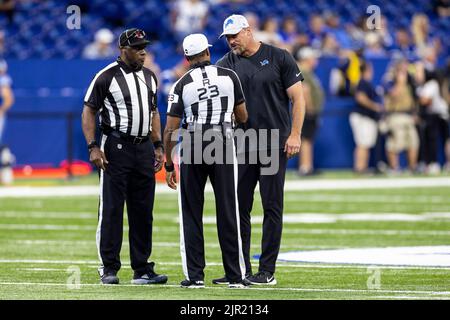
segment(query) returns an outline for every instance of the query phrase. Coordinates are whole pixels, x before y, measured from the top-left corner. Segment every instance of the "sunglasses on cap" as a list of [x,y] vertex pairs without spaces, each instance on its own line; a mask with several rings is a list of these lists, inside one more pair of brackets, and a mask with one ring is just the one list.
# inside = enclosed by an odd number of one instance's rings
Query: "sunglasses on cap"
[[[130,35],[126,35],[125,33],[126,38],[121,41],[120,44],[121,47],[128,46],[141,50],[145,48],[147,44],[134,45],[134,47],[130,41],[130,39],[134,38],[141,39],[145,39],[146,34],[145,33],[143,30],[137,29],[136,29]],[[127,43],[128,41],[128,45]]]

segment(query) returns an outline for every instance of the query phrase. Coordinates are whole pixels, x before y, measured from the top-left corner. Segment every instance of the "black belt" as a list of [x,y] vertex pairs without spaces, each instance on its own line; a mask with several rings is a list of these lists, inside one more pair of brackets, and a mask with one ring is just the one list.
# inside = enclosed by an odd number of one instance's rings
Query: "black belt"
[[191,133],[198,132],[204,132],[204,131],[212,129],[214,131],[219,132],[227,139],[231,139],[233,136],[234,131],[233,128],[232,124],[228,122],[224,122],[220,124],[204,124],[194,123],[184,124],[183,127],[185,129],[189,132]]
[[140,144],[146,142],[148,139],[149,141],[149,136],[143,136],[143,137],[127,135],[118,131],[114,130],[104,130],[104,134],[108,136],[111,135],[117,138],[124,140],[133,144]]

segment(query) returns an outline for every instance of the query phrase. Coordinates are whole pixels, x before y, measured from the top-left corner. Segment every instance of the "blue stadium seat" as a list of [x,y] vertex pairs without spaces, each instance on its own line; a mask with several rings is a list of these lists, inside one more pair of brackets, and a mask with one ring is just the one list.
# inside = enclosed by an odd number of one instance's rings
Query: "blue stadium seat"
[[[173,48],[175,40],[170,30],[170,19],[169,15],[172,2],[167,1],[147,0],[112,1],[108,0],[67,0],[63,1],[49,0],[47,1],[17,1],[13,24],[9,24],[5,16],[0,16],[0,29],[5,29],[9,38],[20,39],[25,43],[31,43],[32,39],[39,39],[45,42],[45,48],[62,42],[58,40],[63,38],[68,40],[63,42],[67,47],[68,53],[63,53],[63,57],[67,58],[71,57],[76,58],[80,55],[84,46],[93,39],[95,32],[102,27],[110,28],[117,36],[125,27],[136,26],[145,29],[158,44],[153,43],[157,55],[166,56],[168,47]],[[258,14],[263,21],[267,16],[275,15],[282,20],[283,16],[294,14],[298,15],[298,20],[305,28],[310,14],[315,13],[334,12],[340,15],[342,24],[349,22],[355,22],[365,14],[367,6],[373,4],[378,5],[382,8],[382,12],[388,19],[390,28],[409,27],[411,16],[417,12],[424,12],[430,15],[430,20],[436,35],[445,40],[449,32],[450,26],[450,19],[439,19],[434,16],[431,2],[422,0],[397,0],[393,2],[380,0],[363,0],[358,2],[343,0],[317,0],[313,1],[281,0],[274,1],[264,0],[246,4],[237,4],[230,2],[221,5],[211,6],[209,21],[204,33],[213,37],[219,33],[224,19],[231,13],[252,11]],[[59,50],[49,50],[42,54],[42,46],[29,46],[25,49],[12,46],[7,52],[7,57],[18,58],[47,56],[52,53],[60,58],[61,54]],[[72,4],[78,5],[83,9],[82,22],[82,29],[69,32],[66,27],[66,7]]]

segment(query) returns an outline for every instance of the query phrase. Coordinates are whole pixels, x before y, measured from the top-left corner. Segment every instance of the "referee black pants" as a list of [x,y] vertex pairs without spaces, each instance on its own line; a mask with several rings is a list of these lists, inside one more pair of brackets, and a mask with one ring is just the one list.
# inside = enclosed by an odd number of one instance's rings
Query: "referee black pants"
[[261,175],[261,169],[267,164],[262,164],[258,156],[254,155],[258,162],[254,164],[249,163],[250,155],[245,153],[245,162],[240,160],[239,165],[238,195],[241,227],[241,232],[246,270],[246,274],[252,273],[252,269],[250,259],[251,233],[251,213],[253,205],[255,188],[258,181],[264,214],[261,249],[261,255],[259,261],[259,271],[266,271],[274,273],[281,242],[282,228],[283,221],[282,219],[284,196],[284,187],[287,162],[287,155],[282,149],[271,152],[279,152],[279,164],[278,169],[274,175]]
[[100,274],[112,271],[116,272],[121,268],[120,253],[122,244],[124,204],[126,201],[128,217],[131,266],[134,271],[141,274],[149,270],[148,260],[150,256],[152,247],[152,216],[155,188],[154,165],[154,149],[150,139],[140,144],[133,144],[111,135],[103,135],[101,147],[109,163],[105,171],[101,170],[100,175],[100,187],[99,218],[96,238],[99,257],[102,265],[99,270]]
[[180,207],[180,245],[183,268],[186,279],[193,281],[204,280],[205,257],[203,225],[202,221],[204,201],[204,191],[208,176],[214,189],[216,204],[217,229],[222,255],[222,259],[226,277],[233,282],[239,282],[243,279],[245,267],[242,251],[242,243],[239,231],[239,216],[236,192],[237,188],[237,163],[234,154],[234,147],[231,143],[231,150],[226,150],[233,153],[233,163],[217,163],[209,164],[203,163],[197,164],[193,161],[189,164],[181,162],[180,167],[179,199]]

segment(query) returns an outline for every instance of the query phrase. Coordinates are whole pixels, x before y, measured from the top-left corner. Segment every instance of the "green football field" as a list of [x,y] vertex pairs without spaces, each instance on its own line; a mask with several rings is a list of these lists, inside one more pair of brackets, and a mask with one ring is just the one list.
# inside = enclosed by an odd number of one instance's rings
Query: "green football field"
[[[97,253],[95,238],[97,223],[97,196],[0,198],[0,299],[229,299],[233,300],[258,299],[450,299],[450,267],[440,266],[376,265],[312,262],[278,262],[276,275],[277,286],[231,289],[210,284],[212,279],[223,275],[216,227],[214,223],[215,207],[212,193],[206,195],[205,212],[206,288],[197,290],[179,288],[179,282],[184,279],[179,250],[179,238],[177,193],[157,193],[154,214],[154,243],[151,261],[156,261],[156,272],[169,275],[169,283],[161,286],[134,286],[130,284],[132,273],[129,264],[129,247],[127,241],[127,227],[124,231],[124,241],[121,254],[123,267],[119,273],[121,284],[117,286],[103,286],[99,284]],[[378,189],[287,191],[285,199],[285,219],[281,252],[362,248],[450,246],[450,187],[436,187],[388,188]],[[260,254],[262,208],[257,195],[253,211],[252,255]],[[253,259],[253,267],[257,270],[257,260]]]

